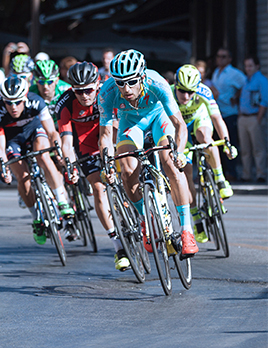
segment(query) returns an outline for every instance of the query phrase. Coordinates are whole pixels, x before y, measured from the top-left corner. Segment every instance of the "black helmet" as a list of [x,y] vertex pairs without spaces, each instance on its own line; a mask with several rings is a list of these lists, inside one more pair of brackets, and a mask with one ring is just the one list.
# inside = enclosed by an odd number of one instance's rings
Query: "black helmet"
[[27,81],[15,75],[13,75],[3,80],[3,81],[0,87],[0,95],[1,95],[3,99],[11,99],[20,100],[25,99],[29,89]]
[[95,83],[98,79],[99,76],[98,69],[94,64],[85,61],[81,63],[77,63],[70,67],[67,73],[67,77],[71,84],[72,85],[86,85],[91,83]]

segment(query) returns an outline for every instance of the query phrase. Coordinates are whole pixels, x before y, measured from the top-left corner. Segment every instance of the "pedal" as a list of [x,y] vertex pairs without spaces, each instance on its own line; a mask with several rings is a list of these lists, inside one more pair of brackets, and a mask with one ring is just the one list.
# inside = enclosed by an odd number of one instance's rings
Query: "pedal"
[[180,260],[182,261],[188,258],[192,258],[196,255],[194,254],[184,254],[186,255],[180,254]]

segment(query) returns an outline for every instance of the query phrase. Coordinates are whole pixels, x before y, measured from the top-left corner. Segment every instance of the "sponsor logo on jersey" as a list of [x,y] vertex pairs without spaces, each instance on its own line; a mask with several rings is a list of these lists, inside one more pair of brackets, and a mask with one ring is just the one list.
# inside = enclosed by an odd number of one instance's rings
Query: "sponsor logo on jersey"
[[121,102],[120,107],[122,109],[126,108],[126,106],[123,102],[122,104]]
[[31,102],[28,98],[25,103],[26,107],[28,108],[32,108],[38,110],[40,102],[40,100],[31,100]]

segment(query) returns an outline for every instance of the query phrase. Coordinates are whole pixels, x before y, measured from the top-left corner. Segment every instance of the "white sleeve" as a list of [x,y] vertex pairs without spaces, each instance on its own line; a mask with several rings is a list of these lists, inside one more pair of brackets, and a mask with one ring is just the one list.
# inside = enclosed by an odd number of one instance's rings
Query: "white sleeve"
[[51,116],[49,112],[47,105],[46,107],[42,109],[38,115],[40,120],[40,121],[44,121],[51,118]]

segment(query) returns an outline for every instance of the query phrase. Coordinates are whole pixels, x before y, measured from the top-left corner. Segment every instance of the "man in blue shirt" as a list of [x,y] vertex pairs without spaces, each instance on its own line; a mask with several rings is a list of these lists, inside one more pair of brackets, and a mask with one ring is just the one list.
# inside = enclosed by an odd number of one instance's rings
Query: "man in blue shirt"
[[[223,118],[227,126],[232,144],[237,148],[238,146],[237,124],[238,110],[238,96],[246,78],[242,72],[231,65],[232,57],[228,49],[220,48],[217,52],[216,59],[217,67],[212,76],[212,83],[217,89],[219,93],[217,100],[218,105]],[[232,181],[236,181],[237,178],[236,165],[237,160],[229,161],[225,156],[221,156],[222,163],[227,180]]]
[[267,109],[268,101],[268,80],[259,70],[260,64],[258,58],[253,56],[248,56],[244,61],[245,70],[247,75],[247,79],[241,91],[238,124],[238,131],[241,153],[241,157],[243,168],[242,181],[251,181],[252,159],[253,156],[255,162],[257,182],[262,183],[266,181],[266,149],[263,128],[264,117]]
[[[100,138],[99,142],[101,154],[104,147],[109,147],[110,155],[113,153],[112,138],[113,109],[118,109],[117,115],[119,122],[117,141],[117,153],[132,151],[138,148],[143,148],[144,142],[144,134],[151,129],[155,145],[168,145],[167,135],[173,135],[178,146],[178,160],[175,166],[169,155],[169,151],[161,151],[159,155],[165,172],[169,178],[173,193],[174,201],[181,219],[182,231],[182,255],[195,254],[198,250],[191,226],[189,202],[189,190],[185,174],[180,172],[177,168],[185,167],[186,159],[183,153],[187,140],[188,133],[187,128],[176,102],[173,97],[171,89],[166,80],[153,70],[147,70],[143,54],[135,50],[131,49],[117,54],[109,65],[112,77],[104,83],[99,94],[100,128]],[[144,216],[144,204],[143,197],[140,191],[139,172],[139,162],[134,158],[127,157],[120,161],[123,182],[126,192],[141,216]]]

